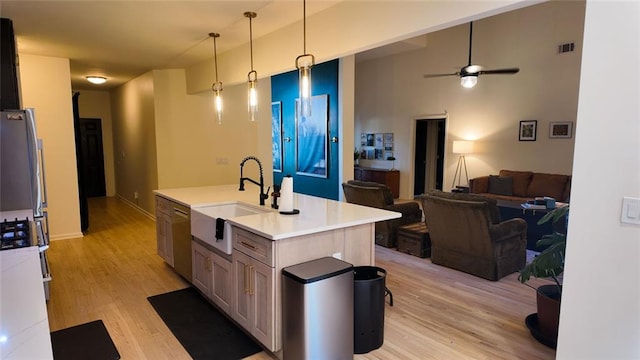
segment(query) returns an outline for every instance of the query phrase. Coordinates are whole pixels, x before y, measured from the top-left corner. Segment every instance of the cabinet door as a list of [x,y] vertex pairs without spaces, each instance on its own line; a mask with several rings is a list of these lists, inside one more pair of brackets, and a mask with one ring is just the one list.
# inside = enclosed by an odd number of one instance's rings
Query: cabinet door
[[216,254],[212,252],[210,253],[211,259],[212,275],[211,298],[222,310],[228,314],[232,313],[233,296],[232,263]]
[[233,251],[233,269],[235,274],[234,287],[235,298],[234,302],[233,317],[243,328],[247,330],[259,341],[271,351],[275,351],[275,334],[274,325],[275,309],[274,305],[275,269],[250,257],[239,251]]
[[251,296],[249,292],[249,271],[251,258],[239,251],[233,251],[233,272],[234,276],[233,285],[233,290],[235,297],[232,315],[232,318],[241,326],[245,329],[251,331],[251,327],[250,312],[251,308],[250,303]]
[[158,255],[162,257],[164,261],[173,267],[174,266],[173,255],[173,245],[171,229],[171,220],[170,215],[162,213],[157,213],[156,217],[157,233],[157,251]]
[[275,286],[274,277],[275,269],[257,261],[252,261],[250,268],[250,292],[252,295],[251,299],[252,315],[251,334],[270,350],[274,352],[275,341],[274,320],[275,312],[274,303],[275,303],[273,290]]
[[192,240],[192,274],[193,272],[192,281],[193,285],[201,291],[206,297],[211,298],[212,286],[211,288],[212,280],[211,252],[203,246]]

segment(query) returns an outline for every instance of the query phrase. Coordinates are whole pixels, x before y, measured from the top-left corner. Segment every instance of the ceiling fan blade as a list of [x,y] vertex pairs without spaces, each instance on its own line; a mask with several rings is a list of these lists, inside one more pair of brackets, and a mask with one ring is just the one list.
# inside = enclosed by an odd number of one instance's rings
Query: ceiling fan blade
[[454,72],[456,73],[438,74],[426,74],[422,76],[425,78],[443,77],[448,76],[456,76],[461,74],[458,72]]
[[515,74],[519,72],[519,68],[505,68],[503,69],[483,70],[479,71],[478,74]]

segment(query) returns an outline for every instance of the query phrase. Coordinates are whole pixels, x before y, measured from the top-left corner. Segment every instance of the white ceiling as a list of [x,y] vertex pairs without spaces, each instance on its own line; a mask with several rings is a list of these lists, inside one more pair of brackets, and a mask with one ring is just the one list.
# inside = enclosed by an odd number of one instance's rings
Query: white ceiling
[[[107,89],[114,87],[153,69],[180,68],[213,58],[213,40],[207,35],[213,31],[222,34],[217,40],[218,53],[247,44],[249,40],[249,20],[243,15],[247,10],[259,14],[252,22],[254,39],[301,20],[303,16],[303,0],[259,0],[159,1],[155,0],[129,1],[98,1],[90,0],[56,1],[1,0],[0,5],[0,16],[12,20],[19,53],[69,58],[73,89]],[[307,16],[319,12],[344,0],[307,0]],[[88,75],[102,75],[110,79],[106,84],[99,86],[89,84],[84,78]]]

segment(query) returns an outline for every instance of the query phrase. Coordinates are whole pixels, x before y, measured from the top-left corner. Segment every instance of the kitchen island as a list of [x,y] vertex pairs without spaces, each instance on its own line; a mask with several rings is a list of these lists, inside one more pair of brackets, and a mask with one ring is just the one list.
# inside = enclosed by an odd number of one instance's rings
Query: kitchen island
[[[375,222],[401,217],[399,213],[294,193],[294,208],[301,212],[295,215],[284,215],[267,205],[260,207],[264,210],[259,213],[225,219],[232,225],[232,254],[226,254],[196,238],[192,240],[192,282],[202,293],[271,352],[281,358],[282,339],[281,270],[285,267],[328,256],[337,257],[356,266],[374,265],[375,246],[374,241]],[[167,201],[193,209],[204,206],[238,202],[258,207],[259,192],[257,187],[247,187],[247,191],[238,191],[238,185],[156,190],[156,204]],[[159,253],[169,245],[165,235],[172,232],[158,225]]]

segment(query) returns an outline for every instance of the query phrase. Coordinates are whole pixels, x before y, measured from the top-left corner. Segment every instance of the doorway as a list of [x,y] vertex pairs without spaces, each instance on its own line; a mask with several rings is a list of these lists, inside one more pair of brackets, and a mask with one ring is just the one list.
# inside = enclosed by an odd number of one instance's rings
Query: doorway
[[101,197],[106,196],[106,191],[102,131],[101,119],[93,118],[80,118],[80,137],[83,172],[87,197]]
[[446,117],[433,117],[435,118],[417,119],[416,124],[414,156],[414,198],[419,196],[432,189],[443,190],[444,162],[445,128],[446,122]]

